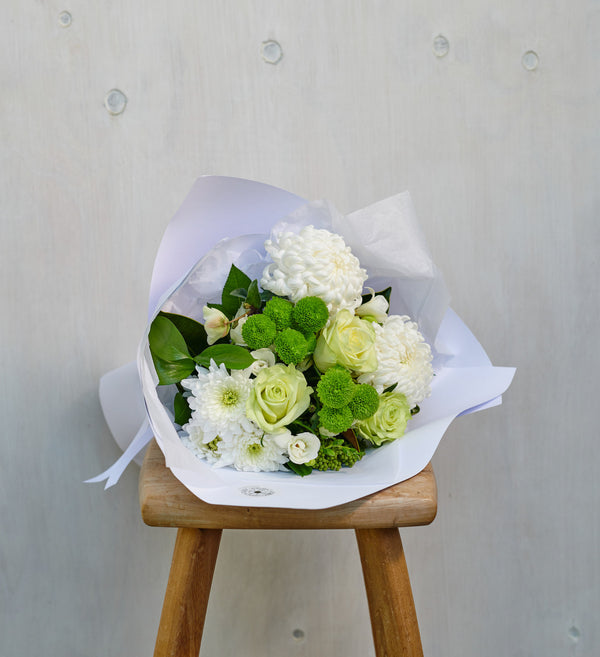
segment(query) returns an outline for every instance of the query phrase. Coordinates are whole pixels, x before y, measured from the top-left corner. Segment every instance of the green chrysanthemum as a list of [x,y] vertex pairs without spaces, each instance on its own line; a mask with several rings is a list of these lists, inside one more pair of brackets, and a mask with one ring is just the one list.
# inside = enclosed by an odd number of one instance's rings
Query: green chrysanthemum
[[375,388],[368,384],[360,384],[355,386],[355,393],[352,399],[349,403],[349,406],[354,418],[358,420],[365,420],[373,415],[377,411],[379,404],[379,396]]
[[272,319],[262,314],[257,314],[249,316],[242,327],[242,337],[250,349],[255,350],[270,346],[273,342],[277,333],[276,326]]
[[288,328],[277,334],[274,344],[277,353],[282,361],[287,364],[298,364],[307,356],[308,350],[306,338],[298,331],[291,328]]
[[351,426],[354,419],[348,405],[341,408],[333,408],[325,405],[318,413],[321,425],[323,428],[332,433],[337,434],[344,432]]
[[312,296],[308,296],[299,300],[293,308],[292,314],[293,326],[303,333],[308,334],[315,333],[324,327],[329,317],[329,312],[327,306],[323,300],[318,297]]
[[266,303],[263,312],[263,314],[269,317],[275,324],[278,331],[282,331],[287,328],[290,328],[292,323],[292,318],[293,304],[284,298],[278,297],[274,297]]
[[334,366],[327,371],[321,378],[317,386],[317,394],[322,404],[334,408],[341,408],[348,405],[353,398],[357,387],[353,380],[351,375],[347,370],[340,366]]

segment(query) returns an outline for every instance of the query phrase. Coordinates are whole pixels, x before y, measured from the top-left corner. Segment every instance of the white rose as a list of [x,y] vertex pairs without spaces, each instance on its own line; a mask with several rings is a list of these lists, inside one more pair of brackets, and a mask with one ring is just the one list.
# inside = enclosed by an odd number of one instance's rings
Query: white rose
[[294,463],[298,464],[302,464],[316,459],[320,448],[320,441],[317,436],[309,432],[304,432],[292,437],[292,439],[288,444],[287,449],[290,460]]
[[281,448],[286,449],[290,460],[294,463],[301,464],[314,460],[317,456],[320,448],[320,441],[317,436],[309,432],[304,432],[296,435],[292,435],[288,428],[280,433],[271,436]]

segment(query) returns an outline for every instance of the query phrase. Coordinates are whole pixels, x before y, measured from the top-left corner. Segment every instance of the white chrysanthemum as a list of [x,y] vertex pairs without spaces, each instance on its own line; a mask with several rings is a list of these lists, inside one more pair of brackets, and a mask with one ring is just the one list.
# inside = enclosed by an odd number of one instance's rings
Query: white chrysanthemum
[[264,269],[260,284],[262,288],[280,296],[289,297],[294,303],[305,296],[318,296],[327,304],[331,316],[341,309],[346,308],[352,311],[360,305],[363,285],[367,278],[367,274],[340,235],[335,234],[323,229],[316,229],[312,226],[307,226],[297,234],[289,232],[281,233],[275,241],[269,240],[265,241],[265,249],[274,261]]
[[373,324],[376,332],[375,348],[377,353],[378,366],[377,371],[360,375],[357,380],[361,383],[370,383],[380,393],[389,386],[396,384],[395,392],[404,393],[411,408],[418,404],[430,394],[430,385],[433,375],[431,350],[418,330],[418,326],[406,316],[391,315],[387,319],[383,325]]
[[247,418],[245,412],[246,403],[252,387],[252,382],[242,370],[234,370],[230,375],[222,363],[219,367],[212,360],[208,369],[197,367],[197,377],[182,380],[181,384],[193,394],[187,399],[193,414],[187,426],[199,427],[203,433],[203,443],[209,443],[218,436],[224,440],[242,433],[251,432],[256,429],[256,425]]
[[264,472],[284,470],[283,464],[288,461],[284,448],[280,447],[271,435],[263,435],[262,431],[254,431],[237,436],[218,445],[222,455],[215,467],[231,465],[238,470],[248,472]]
[[221,439],[218,437],[208,443],[204,443],[204,433],[200,427],[192,423],[188,423],[183,428],[187,435],[182,435],[181,439],[184,445],[197,457],[206,460],[208,463],[213,464],[219,461],[221,455],[220,450]]

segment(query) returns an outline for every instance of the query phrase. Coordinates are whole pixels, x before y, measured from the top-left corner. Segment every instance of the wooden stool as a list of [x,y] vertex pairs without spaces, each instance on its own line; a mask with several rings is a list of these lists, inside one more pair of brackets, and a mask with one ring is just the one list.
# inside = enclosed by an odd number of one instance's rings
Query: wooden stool
[[377,657],[423,656],[421,642],[408,573],[398,527],[429,524],[434,519],[437,509],[437,495],[435,479],[430,465],[413,478],[366,497],[336,507],[318,510],[263,508],[211,505],[197,498],[182,485],[165,466],[164,456],[153,440],[147,451],[140,474],[139,491],[142,518],[147,525],[179,528],[155,647],[154,657],[198,657],[211,584],[223,529],[354,529],[360,554]]

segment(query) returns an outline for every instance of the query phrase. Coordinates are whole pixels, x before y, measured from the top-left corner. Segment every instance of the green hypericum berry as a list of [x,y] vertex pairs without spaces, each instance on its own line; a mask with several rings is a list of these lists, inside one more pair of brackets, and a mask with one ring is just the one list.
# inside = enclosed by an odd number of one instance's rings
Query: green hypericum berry
[[341,408],[348,405],[353,398],[357,387],[352,378],[351,374],[347,370],[340,366],[334,366],[321,376],[321,378],[317,385],[317,394],[322,404],[334,408]]
[[360,384],[355,386],[355,395],[349,403],[349,407],[355,419],[360,420],[364,420],[372,416],[379,406],[379,396],[376,390],[371,385],[365,384]]
[[308,352],[306,339],[303,334],[298,331],[291,328],[288,328],[277,334],[274,344],[277,353],[282,361],[286,364],[298,364],[307,356]]
[[293,326],[305,334],[315,333],[324,327],[329,317],[329,311],[324,301],[318,297],[310,296],[299,300],[294,307],[292,314]]
[[321,425],[326,430],[336,434],[346,431],[352,424],[354,418],[348,406],[345,406],[339,409],[325,406],[318,413]]
[[273,320],[278,331],[282,331],[287,328],[291,327],[292,319],[293,304],[289,301],[280,297],[274,297],[267,302],[263,311],[263,314]]
[[309,464],[316,470],[340,470],[342,466],[351,467],[362,458],[363,454],[347,444],[343,439],[327,438],[322,437],[320,449],[316,459]]
[[250,349],[255,350],[268,347],[272,344],[277,333],[276,326],[272,319],[262,314],[254,314],[249,317],[242,326],[242,337]]

